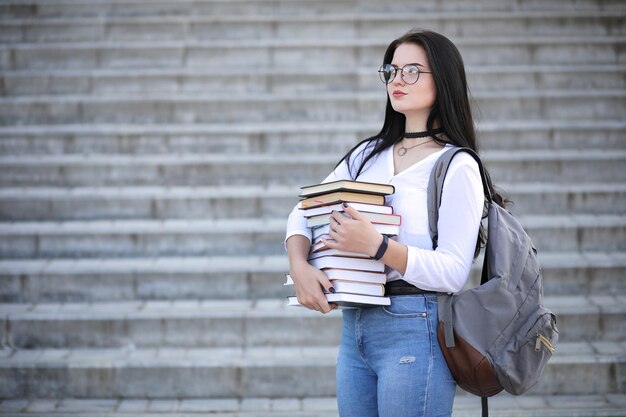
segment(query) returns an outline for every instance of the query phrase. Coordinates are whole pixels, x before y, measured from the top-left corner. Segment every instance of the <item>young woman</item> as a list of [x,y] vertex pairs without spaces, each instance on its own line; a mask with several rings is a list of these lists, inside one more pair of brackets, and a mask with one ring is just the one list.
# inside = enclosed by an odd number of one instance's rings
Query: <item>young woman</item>
[[[346,216],[339,211],[332,214],[329,247],[374,256],[378,253],[387,267],[386,295],[390,296],[391,306],[343,309],[343,327],[337,365],[337,398],[340,417],[434,417],[451,415],[456,385],[448,369],[437,340],[437,292],[458,292],[464,287],[480,243],[478,238],[484,201],[482,184],[477,164],[471,156],[463,153],[454,158],[445,180],[438,224],[439,246],[434,251],[428,229],[427,194],[428,179],[434,163],[445,150],[453,146],[466,147],[478,151],[468,95],[463,61],[457,49],[445,36],[429,31],[410,31],[388,45],[379,74],[387,89],[387,101],[384,125],[378,134],[359,143],[345,155],[324,182],[346,179],[393,184],[396,192],[385,201],[403,218],[398,237],[386,239],[359,212],[344,204]],[[326,313],[337,307],[326,302],[322,289],[334,291],[325,273],[306,263],[312,235],[297,205],[289,217],[286,240],[290,269],[299,302],[308,308]]]

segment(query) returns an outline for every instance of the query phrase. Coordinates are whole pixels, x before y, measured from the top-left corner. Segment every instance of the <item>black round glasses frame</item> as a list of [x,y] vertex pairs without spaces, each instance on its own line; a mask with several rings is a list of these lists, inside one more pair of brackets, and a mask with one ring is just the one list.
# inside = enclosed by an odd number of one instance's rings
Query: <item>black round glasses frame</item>
[[[402,68],[392,64],[383,64],[378,71],[381,80],[384,84],[388,84],[392,82],[397,75],[399,69],[400,71],[400,75],[403,81],[407,84],[415,84],[419,79],[420,73],[425,73],[429,74],[433,72],[431,72],[420,70],[416,63],[405,64]],[[405,79],[405,74],[414,75],[416,80],[409,82]],[[411,67],[409,72],[406,67]]]

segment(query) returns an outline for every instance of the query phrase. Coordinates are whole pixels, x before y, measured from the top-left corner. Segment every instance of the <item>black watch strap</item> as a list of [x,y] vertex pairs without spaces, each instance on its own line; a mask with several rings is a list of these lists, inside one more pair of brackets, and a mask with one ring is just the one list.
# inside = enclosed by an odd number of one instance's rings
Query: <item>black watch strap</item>
[[379,247],[377,252],[372,258],[376,260],[380,260],[384,255],[387,249],[388,245],[388,237],[387,235],[383,235],[383,240],[380,246]]

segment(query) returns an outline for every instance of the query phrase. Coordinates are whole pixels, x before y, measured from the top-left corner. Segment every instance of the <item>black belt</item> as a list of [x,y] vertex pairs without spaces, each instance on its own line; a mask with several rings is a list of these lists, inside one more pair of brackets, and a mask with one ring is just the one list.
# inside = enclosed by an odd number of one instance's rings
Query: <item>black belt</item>
[[385,285],[385,296],[398,295],[404,295],[421,294],[434,293],[434,292],[421,289],[403,280],[394,280],[396,281],[387,282]]

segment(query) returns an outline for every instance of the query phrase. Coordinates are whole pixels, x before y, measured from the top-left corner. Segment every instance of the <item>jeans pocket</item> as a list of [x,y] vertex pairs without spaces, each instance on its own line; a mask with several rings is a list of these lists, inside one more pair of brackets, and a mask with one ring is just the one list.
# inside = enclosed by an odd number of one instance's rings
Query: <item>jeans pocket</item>
[[426,319],[428,315],[427,310],[425,297],[422,295],[402,295],[398,296],[391,296],[391,305],[382,307],[382,311],[388,316],[400,318],[422,318]]

